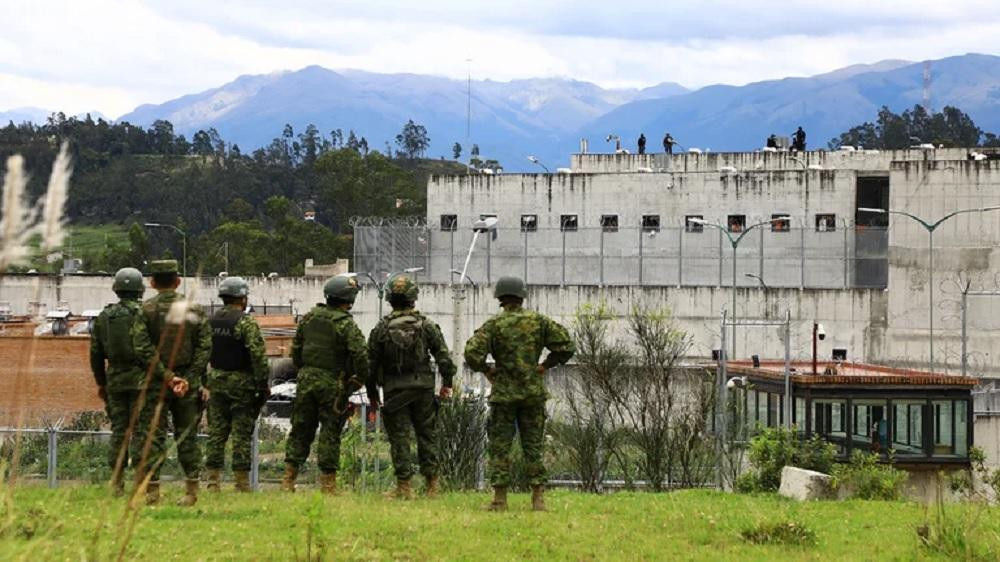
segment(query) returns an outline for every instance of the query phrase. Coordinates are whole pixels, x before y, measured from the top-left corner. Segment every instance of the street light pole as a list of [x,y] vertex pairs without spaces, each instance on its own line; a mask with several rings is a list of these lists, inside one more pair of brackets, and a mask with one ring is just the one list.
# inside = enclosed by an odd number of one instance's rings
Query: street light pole
[[184,285],[182,289],[186,293],[186,233],[175,225],[163,223],[144,223],[144,226],[154,228],[169,228],[180,234],[182,238],[182,278]]
[[736,322],[737,318],[736,309],[737,247],[742,240],[752,229],[762,226],[771,224],[777,221],[788,220],[784,217],[767,220],[757,223],[745,228],[738,237],[734,238],[728,229],[722,225],[695,218],[687,219],[693,223],[712,227],[721,231],[730,242],[733,252],[732,285],[731,289],[732,293],[732,357],[736,359]]
[[546,173],[551,173],[549,169],[536,157],[532,155],[527,157],[529,161],[541,167],[545,170]]
[[943,223],[949,219],[960,214],[1000,210],[1000,205],[987,207],[964,209],[947,214],[935,222],[931,223],[908,212],[889,209],[872,208],[860,207],[858,211],[885,214],[893,214],[905,216],[915,221],[928,232],[928,260],[929,270],[928,274],[929,292],[929,368],[932,372],[935,368],[934,355],[934,267],[933,263],[934,247],[934,231]]

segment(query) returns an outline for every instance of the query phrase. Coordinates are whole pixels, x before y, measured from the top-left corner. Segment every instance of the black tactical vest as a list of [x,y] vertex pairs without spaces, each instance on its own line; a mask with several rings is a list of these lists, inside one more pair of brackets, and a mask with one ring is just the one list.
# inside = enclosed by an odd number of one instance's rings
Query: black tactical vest
[[230,371],[248,371],[252,369],[251,358],[244,341],[237,336],[236,326],[244,314],[242,310],[226,307],[219,311],[211,318],[210,323],[212,330],[212,343],[211,366],[216,369]]

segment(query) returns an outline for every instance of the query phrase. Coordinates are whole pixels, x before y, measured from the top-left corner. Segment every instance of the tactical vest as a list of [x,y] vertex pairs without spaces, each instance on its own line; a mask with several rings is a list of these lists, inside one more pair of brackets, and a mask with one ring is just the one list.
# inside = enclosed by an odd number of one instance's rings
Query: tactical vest
[[138,361],[132,342],[132,328],[138,309],[137,305],[132,307],[120,302],[107,305],[103,313],[105,318],[102,333],[98,334],[105,349],[107,358],[110,366],[117,369],[127,369],[135,367]]
[[214,315],[210,321],[212,332],[212,345],[211,364],[213,368],[228,371],[249,371],[252,367],[250,355],[245,343],[237,334],[236,327],[244,315],[242,310],[225,307]]
[[350,314],[331,310],[324,307],[317,307],[302,323],[299,328],[301,332],[303,341],[301,354],[303,366],[319,368],[331,371],[338,376],[345,373],[353,372],[349,364],[348,354],[345,343],[340,335],[338,323],[350,320]]

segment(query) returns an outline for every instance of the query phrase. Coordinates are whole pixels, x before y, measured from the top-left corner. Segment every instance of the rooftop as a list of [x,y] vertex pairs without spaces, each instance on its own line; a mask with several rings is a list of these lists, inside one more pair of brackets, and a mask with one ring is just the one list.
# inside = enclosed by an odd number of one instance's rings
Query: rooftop
[[[899,368],[860,363],[843,362],[839,363],[819,362],[819,374],[812,374],[812,364],[808,361],[792,361],[791,382],[798,386],[920,386],[973,388],[980,379],[929,371]],[[784,361],[761,361],[758,367],[754,367],[751,361],[740,360],[727,362],[727,373],[748,376],[759,379],[784,380]]]

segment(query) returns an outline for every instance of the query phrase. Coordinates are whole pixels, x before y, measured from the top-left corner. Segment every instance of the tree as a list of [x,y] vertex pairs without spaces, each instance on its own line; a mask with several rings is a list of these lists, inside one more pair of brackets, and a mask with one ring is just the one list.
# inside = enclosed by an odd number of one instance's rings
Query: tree
[[453,158],[455,160],[459,160],[462,152],[462,148],[461,143],[455,142],[452,148]]
[[416,124],[411,118],[404,126],[402,130],[396,137],[396,144],[407,158],[411,159],[423,156],[430,144],[430,140],[427,134],[426,128],[422,125]]
[[852,128],[827,143],[832,150],[842,146],[862,146],[868,148],[889,150],[906,148],[915,144],[926,143],[948,147],[970,147],[979,146],[981,142],[989,143],[997,138],[991,133],[984,133],[967,114],[952,106],[946,106],[940,113],[928,113],[922,105],[915,105],[912,109],[906,110],[901,114],[895,114],[885,105],[879,110],[875,123],[867,122]]

